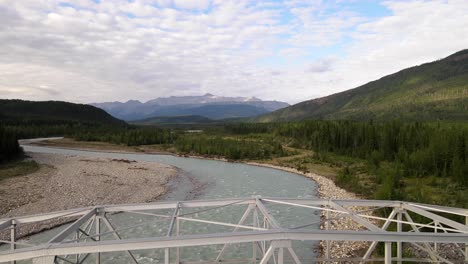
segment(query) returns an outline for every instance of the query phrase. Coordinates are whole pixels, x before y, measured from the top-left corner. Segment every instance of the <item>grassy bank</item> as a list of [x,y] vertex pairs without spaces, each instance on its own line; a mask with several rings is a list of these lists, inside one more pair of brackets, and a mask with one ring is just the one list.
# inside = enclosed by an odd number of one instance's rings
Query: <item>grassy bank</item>
[[2,164],[0,164],[0,181],[5,180],[5,179],[14,177],[26,175],[37,171],[40,167],[38,163],[33,160],[29,160],[19,159],[17,160],[9,161],[9,162]]
[[381,199],[404,200],[430,204],[468,208],[468,189],[458,184],[449,178],[433,176],[423,177],[404,177],[400,176],[397,182],[398,186],[394,186],[391,184],[386,184],[387,181],[386,177],[393,177],[395,170],[399,165],[392,162],[383,162],[376,168],[366,160],[337,155],[332,153],[318,154],[305,150],[296,150],[301,153],[293,156],[276,158],[269,160],[263,160],[259,162],[280,166],[294,168],[305,173],[310,172],[315,173],[333,180],[337,185],[366,199]]

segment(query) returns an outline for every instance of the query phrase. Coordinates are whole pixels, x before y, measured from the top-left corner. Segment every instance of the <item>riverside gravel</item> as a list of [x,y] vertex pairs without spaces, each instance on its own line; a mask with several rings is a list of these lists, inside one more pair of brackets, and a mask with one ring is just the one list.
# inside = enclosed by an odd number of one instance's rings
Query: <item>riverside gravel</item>
[[29,156],[41,165],[41,169],[34,173],[27,175],[3,180],[0,185],[0,212],[1,218],[24,215],[36,214],[68,209],[107,204],[133,203],[150,202],[156,200],[167,191],[166,185],[170,179],[178,174],[178,170],[172,166],[157,163],[103,158],[92,158],[57,154],[35,153],[28,153]]
[[[268,164],[250,162],[247,164],[272,168],[273,168],[303,175],[315,181],[318,187],[317,190],[319,197],[326,200],[331,199],[343,200],[350,199],[360,199],[358,196],[339,187],[330,179],[323,176],[312,173],[305,173],[296,169]],[[361,251],[368,248],[371,242],[351,241],[330,241],[330,258],[351,258],[360,256],[363,253]],[[348,217],[339,217],[343,215],[341,214],[330,212],[328,217],[336,219],[330,221],[330,230],[364,230],[364,227]],[[324,241],[320,241],[320,253],[324,258],[326,242]],[[368,210],[368,207],[350,207],[349,209],[355,212]],[[323,220],[320,228],[325,230],[325,224]],[[322,219],[325,219],[325,212],[322,210]],[[341,261],[339,262],[326,262],[329,263],[345,263]],[[371,215],[370,213],[366,213],[364,214]]]

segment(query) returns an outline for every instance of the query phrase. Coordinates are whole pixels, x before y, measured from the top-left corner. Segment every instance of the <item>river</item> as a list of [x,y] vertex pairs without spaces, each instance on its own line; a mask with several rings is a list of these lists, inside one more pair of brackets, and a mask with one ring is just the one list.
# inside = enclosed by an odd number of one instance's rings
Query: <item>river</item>
[[[171,165],[181,169],[181,175],[170,183],[170,191],[161,199],[170,200],[205,199],[261,196],[266,197],[307,198],[317,198],[316,186],[315,182],[301,175],[274,169],[244,164],[213,160],[181,157],[170,155],[163,155],[132,153],[123,153],[88,151],[42,147],[27,145],[23,145],[24,151],[95,157],[100,157],[155,162]],[[317,211],[306,210],[298,208],[288,208],[273,205],[270,209],[273,215],[283,227],[293,227],[308,223],[320,221],[320,216]],[[191,260],[206,260],[212,258],[217,249],[204,247],[184,249],[182,255]],[[317,244],[313,242],[294,242],[296,251],[304,262],[316,255],[313,251]],[[135,253],[140,263],[155,263],[162,262],[162,258],[157,251]],[[228,212],[220,216],[219,212],[206,213],[203,218],[214,217],[218,220],[222,220],[234,223],[238,219],[233,219],[233,212]],[[104,259],[103,263],[126,263],[124,254],[113,254]],[[53,230],[46,234],[40,234],[31,239],[36,241],[45,240],[59,230]],[[188,224],[183,226],[188,233],[199,231],[202,227]],[[121,219],[117,216],[114,220],[124,224],[136,219]],[[238,247],[236,252],[232,253],[233,256],[242,255],[243,247]],[[242,212],[235,212],[240,219]],[[310,228],[318,228],[318,224]],[[144,233],[144,228],[138,231]]]

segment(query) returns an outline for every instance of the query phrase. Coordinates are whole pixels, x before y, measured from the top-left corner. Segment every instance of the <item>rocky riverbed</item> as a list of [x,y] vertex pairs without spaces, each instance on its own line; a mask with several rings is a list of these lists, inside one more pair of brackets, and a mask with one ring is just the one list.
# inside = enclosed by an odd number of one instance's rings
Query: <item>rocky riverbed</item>
[[178,174],[177,168],[171,166],[152,162],[139,162],[128,160],[123,160],[100,158],[87,158],[76,156],[40,153],[28,153],[35,161],[43,166],[39,171],[25,176],[10,178],[2,181],[0,188],[0,215],[6,217],[41,213],[102,204],[112,204],[146,202],[154,201],[166,191],[166,183]]
[[[247,163],[252,165],[263,166],[278,169],[303,175],[312,179],[316,182],[318,186],[317,190],[318,194],[321,199],[335,199],[339,200],[352,199],[361,199],[353,193],[347,191],[337,186],[332,180],[320,175],[312,173],[305,173],[293,168],[290,168],[261,163]],[[370,243],[368,242],[352,241],[330,241],[330,258],[350,258],[360,256],[362,256],[362,250],[367,249]],[[342,214],[331,212],[329,214],[329,218],[334,219],[329,221],[329,230],[363,230],[364,228],[349,217],[342,217]],[[357,212],[368,210],[368,208],[362,207],[352,207],[351,210]],[[326,243],[324,240],[320,242],[322,256],[324,256]],[[323,222],[320,227],[321,229],[325,229],[325,222]],[[325,218],[325,212],[322,212],[322,218]]]
[[[4,218],[42,213],[97,205],[150,202],[156,200],[167,191],[166,185],[170,179],[179,174],[178,169],[172,166],[150,162],[101,158],[88,158],[76,156],[40,153],[27,153],[42,166],[37,172],[28,175],[5,179],[0,183],[0,218]],[[34,233],[58,224],[63,220],[55,223],[46,223],[25,229],[21,233]]]
[[[303,175],[312,179],[316,182],[318,186],[317,190],[318,194],[321,199],[334,199],[338,200],[355,199],[362,199],[355,194],[347,191],[337,186],[332,180],[320,175],[312,173],[304,173],[296,169],[268,164],[251,162],[247,164],[274,168]],[[329,247],[330,249],[329,255],[331,259],[348,258],[361,258],[372,242],[350,241],[330,241]],[[329,225],[329,230],[366,230],[363,226],[357,223],[349,217],[345,217],[341,214],[330,212],[328,217],[330,218]],[[452,263],[467,263],[461,250],[453,244],[449,244],[439,243],[437,253],[444,258],[455,261]],[[409,249],[408,253],[413,255],[417,258],[429,258],[427,252],[408,243],[404,243],[403,248]],[[362,215],[372,215],[369,207],[348,207],[352,212],[361,212]],[[320,241],[320,255],[325,258],[326,241]],[[376,220],[367,220],[378,226],[382,226]],[[324,220],[319,228],[323,229],[327,228]],[[326,262],[329,263],[351,263],[353,262],[340,261],[338,262]],[[325,212],[322,210],[322,219],[325,220]],[[429,243],[430,247],[433,247],[433,243]]]

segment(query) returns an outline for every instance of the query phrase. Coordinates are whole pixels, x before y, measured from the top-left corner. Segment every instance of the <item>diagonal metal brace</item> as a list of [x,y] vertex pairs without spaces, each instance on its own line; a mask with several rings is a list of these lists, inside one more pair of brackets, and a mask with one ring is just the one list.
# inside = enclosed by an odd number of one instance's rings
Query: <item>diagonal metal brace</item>
[[273,228],[280,228],[280,226],[278,222],[276,220],[270,213],[261,200],[262,199],[256,198],[256,203],[257,207],[260,211],[267,219]]
[[97,210],[98,209],[94,208],[77,220],[64,230],[51,239],[48,243],[59,243],[63,241],[63,239],[64,239],[74,232],[78,231],[82,224],[83,224],[96,214]]
[[[114,237],[119,240],[123,240],[122,239],[108,219],[105,215],[102,218],[103,221],[106,225],[113,233]],[[133,261],[134,263],[138,264],[138,262],[135,257],[131,252],[130,250],[126,250],[126,251],[130,257]]]
[[329,201],[329,205],[335,209],[342,211],[343,211],[344,214],[348,214],[353,220],[362,225],[371,231],[375,231],[380,232],[384,231],[382,229],[363,218],[359,216],[354,212],[343,207],[335,202],[331,201]]

